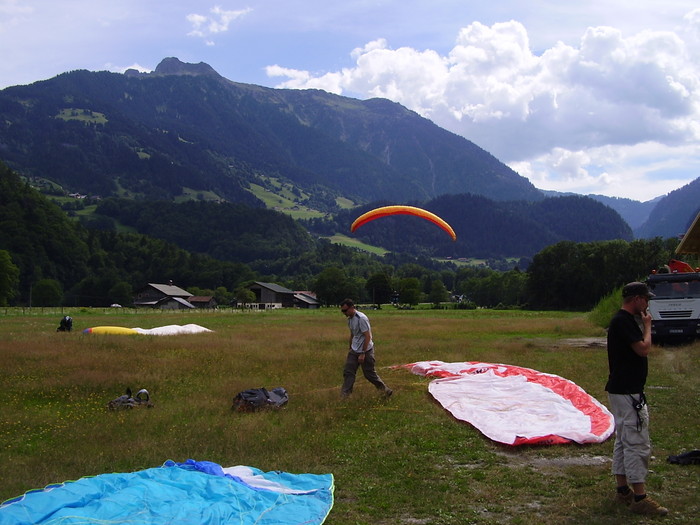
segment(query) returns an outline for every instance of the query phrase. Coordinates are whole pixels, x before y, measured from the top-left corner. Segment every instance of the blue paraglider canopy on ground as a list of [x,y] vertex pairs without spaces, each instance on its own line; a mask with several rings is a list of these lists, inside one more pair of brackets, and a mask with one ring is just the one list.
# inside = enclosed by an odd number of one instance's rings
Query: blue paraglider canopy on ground
[[15,525],[107,523],[114,524],[121,523],[151,525],[166,524],[221,525],[225,524],[248,525],[276,525],[323,524],[333,505],[334,480],[332,474],[294,474],[283,472],[264,472],[252,467],[240,466],[225,468],[214,462],[189,460],[183,463],[166,461],[162,466],[129,473],[104,474],[49,486],[7,501],[0,505],[0,525]]

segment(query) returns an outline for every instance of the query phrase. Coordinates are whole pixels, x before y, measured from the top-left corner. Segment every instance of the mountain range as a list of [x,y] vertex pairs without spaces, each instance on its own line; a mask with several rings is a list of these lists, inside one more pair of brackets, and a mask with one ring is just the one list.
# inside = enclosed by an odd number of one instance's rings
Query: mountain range
[[[505,202],[520,202],[519,211],[529,210],[528,220],[547,226],[560,222],[558,215],[534,213],[538,204],[551,198],[486,151],[396,103],[383,99],[356,100],[316,90],[284,90],[239,83],[223,78],[207,64],[186,64],[175,58],[165,58],[151,74],[129,70],[124,74],[78,70],[25,86],[14,86],[0,91],[0,160],[36,185],[44,184],[49,190],[150,201],[210,200],[244,204],[253,207],[274,207],[275,200],[328,217],[350,207],[382,202],[422,204],[457,195],[467,207],[476,195],[493,203],[493,213],[503,218]],[[615,210],[630,229],[615,225],[594,238],[642,236],[674,236],[684,232],[700,208],[700,180],[649,203],[598,196],[585,197]],[[595,211],[588,224],[603,216]],[[460,209],[452,198],[449,210]],[[556,231],[549,240],[563,238]]]

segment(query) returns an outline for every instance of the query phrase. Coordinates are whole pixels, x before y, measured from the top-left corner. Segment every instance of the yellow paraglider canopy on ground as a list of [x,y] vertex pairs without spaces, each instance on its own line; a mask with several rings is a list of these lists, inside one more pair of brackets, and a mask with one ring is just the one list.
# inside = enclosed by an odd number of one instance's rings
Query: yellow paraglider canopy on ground
[[423,218],[434,223],[450,235],[453,241],[456,241],[456,234],[453,229],[448,223],[438,216],[424,209],[416,207],[404,205],[394,205],[381,207],[368,211],[357,218],[351,225],[351,232],[370,221],[383,217],[402,214],[407,215],[412,215]]
[[100,334],[123,335],[169,335],[194,334],[213,331],[199,325],[193,324],[185,325],[169,325],[148,329],[144,329],[139,327],[135,328],[131,328],[116,326],[100,326],[84,329],[83,334]]
[[131,328],[122,327],[118,326],[98,326],[83,330],[83,333],[96,334],[105,334],[128,335],[138,335],[139,332]]

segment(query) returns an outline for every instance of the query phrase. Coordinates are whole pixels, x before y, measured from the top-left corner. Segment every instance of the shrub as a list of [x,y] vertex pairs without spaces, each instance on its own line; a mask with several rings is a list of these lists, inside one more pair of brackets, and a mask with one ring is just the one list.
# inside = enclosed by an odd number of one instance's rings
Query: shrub
[[621,286],[609,294],[603,297],[589,314],[589,321],[602,328],[607,329],[611,319],[615,313],[619,310],[622,302]]

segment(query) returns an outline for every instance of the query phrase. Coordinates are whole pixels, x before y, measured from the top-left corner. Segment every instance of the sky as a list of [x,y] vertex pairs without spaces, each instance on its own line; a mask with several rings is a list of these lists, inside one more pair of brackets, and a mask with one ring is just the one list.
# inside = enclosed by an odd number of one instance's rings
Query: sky
[[700,4],[695,0],[347,0],[69,0],[0,0],[0,89],[42,80],[76,69],[122,72],[129,68],[151,72],[166,56],[192,63],[205,62],[229,80],[275,88],[318,89],[358,99],[381,97],[393,100],[490,152],[540,189],[628,198],[642,202],[664,195],[700,177]]

